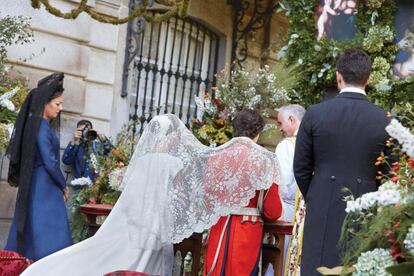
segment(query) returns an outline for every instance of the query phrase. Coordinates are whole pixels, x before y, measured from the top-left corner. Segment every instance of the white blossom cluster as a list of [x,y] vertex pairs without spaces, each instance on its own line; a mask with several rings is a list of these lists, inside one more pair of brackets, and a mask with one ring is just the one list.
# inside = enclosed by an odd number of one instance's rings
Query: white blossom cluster
[[217,94],[231,114],[245,108],[248,109],[256,109],[264,112],[267,108],[274,109],[289,101],[288,93],[285,88],[277,88],[277,82],[278,80],[275,74],[271,72],[269,66],[265,65],[264,67],[259,69],[257,73],[255,74],[247,70],[240,69],[230,72],[230,82],[224,77],[218,80]]
[[108,176],[109,180],[109,186],[113,189],[118,191],[122,191],[124,187],[122,184],[122,181],[124,177],[126,169],[126,167],[121,167],[123,168],[117,168],[112,171]]
[[80,177],[82,178],[77,178],[71,181],[71,185],[74,186],[90,186],[88,187],[92,186],[92,182],[90,178],[88,177]]
[[356,266],[356,271],[351,276],[386,276],[391,275],[385,271],[385,268],[394,264],[391,255],[388,250],[380,248],[373,249],[374,250],[362,253],[360,257],[358,258]]
[[14,89],[8,92],[7,92],[0,96],[0,106],[2,106],[6,108],[11,111],[15,111],[16,109],[14,105],[10,99],[11,98],[19,91],[19,87],[15,87]]
[[399,190],[391,190],[383,189],[385,190],[364,194],[360,197],[354,200],[347,201],[347,206],[345,210],[347,213],[360,212],[371,209],[372,207],[376,207],[392,205],[396,204],[401,202],[401,195]]
[[90,153],[90,160],[91,164],[95,171],[96,172],[100,173],[98,172],[101,170],[99,166],[99,163],[95,154],[94,153]]
[[369,52],[370,53],[380,52],[382,49],[384,45],[384,43],[391,42],[392,42],[394,38],[394,34],[390,27],[391,26],[384,26],[376,25],[371,27],[368,31],[368,33],[365,37],[363,41],[363,48]]
[[197,106],[197,119],[200,121],[202,121],[203,115],[205,112],[210,115],[212,115],[216,113],[217,112],[217,108],[216,107],[211,101],[210,97],[203,97],[205,96],[200,97],[196,95],[195,98],[195,102]]
[[402,125],[398,120],[394,119],[392,119],[390,123],[386,128],[386,130],[390,136],[398,140],[398,141],[402,146],[402,150],[406,152],[408,156],[414,158],[414,136],[410,131],[410,130]]
[[408,232],[404,241],[404,245],[406,249],[410,252],[410,254],[414,255],[414,224],[412,224]]

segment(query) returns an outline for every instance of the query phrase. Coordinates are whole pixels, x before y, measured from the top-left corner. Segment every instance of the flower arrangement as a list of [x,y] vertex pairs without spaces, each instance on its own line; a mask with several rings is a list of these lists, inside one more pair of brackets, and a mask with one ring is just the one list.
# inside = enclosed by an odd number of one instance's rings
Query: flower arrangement
[[244,108],[258,110],[265,116],[267,115],[267,109],[275,109],[290,101],[287,90],[284,88],[278,87],[278,77],[271,71],[269,66],[266,65],[259,69],[257,73],[252,73],[254,70],[248,66],[244,69],[240,68],[232,71],[224,70],[217,74],[217,85],[216,94],[231,115]]
[[[353,267],[354,273],[351,275],[401,275],[402,270],[413,271],[414,267],[414,159],[414,136],[409,128],[405,127],[394,118],[386,129],[392,138],[386,143],[391,147],[395,147],[392,158],[398,157],[398,161],[392,162],[389,157],[379,156],[375,165],[390,167],[389,175],[378,174],[377,178],[383,183],[377,192],[367,193],[356,199],[351,196],[346,197],[347,205],[346,210],[347,214],[343,225],[341,238],[344,254],[343,259],[345,268]],[[414,115],[411,110],[411,105],[407,104],[405,114]],[[405,119],[406,122],[413,122],[414,116]],[[395,145],[396,139],[399,144]]]
[[[287,92],[290,86],[289,82],[293,82],[291,77],[282,78],[284,74],[280,71],[281,79],[276,76],[280,74],[271,71],[269,66],[265,65],[264,67],[259,69],[257,73],[252,73],[253,70],[238,68],[232,71],[226,69],[217,74],[217,87],[213,88],[213,97],[207,91],[203,97],[195,97],[198,111],[198,116],[192,123],[191,128],[194,134],[203,144],[211,146],[217,146],[223,144],[232,138],[232,134],[231,117],[238,111],[246,108],[260,111],[264,116],[268,116],[268,110],[274,110],[290,101]],[[266,129],[269,129],[269,125],[266,125]]]
[[[122,191],[122,180],[127,166],[132,156],[132,150],[137,138],[132,136],[132,129],[134,122],[125,126],[117,136],[114,146],[111,150],[108,155],[94,156],[91,160],[95,170],[99,175],[91,185],[86,185],[82,188],[74,199],[72,203],[73,218],[71,227],[72,229],[72,237],[75,243],[87,238],[87,233],[85,230],[85,224],[83,215],[79,211],[80,205],[88,203],[96,203],[115,204],[119,197]],[[75,181],[85,183],[85,179],[75,179]]]
[[195,100],[197,105],[198,113],[197,119],[192,120],[191,129],[196,138],[201,142],[206,145],[214,147],[223,144],[231,139],[233,131],[230,119],[230,114],[226,110],[221,100],[217,96],[211,97],[207,91],[202,98],[196,96]]

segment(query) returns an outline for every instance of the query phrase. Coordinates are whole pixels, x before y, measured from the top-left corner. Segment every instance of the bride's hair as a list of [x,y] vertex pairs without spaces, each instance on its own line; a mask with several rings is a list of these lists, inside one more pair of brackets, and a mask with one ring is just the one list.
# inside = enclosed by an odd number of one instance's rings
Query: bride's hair
[[263,119],[259,113],[253,110],[249,110],[245,109],[238,112],[234,117],[232,122],[234,130],[234,137],[238,137],[242,136],[251,138],[252,139],[256,137],[263,129],[265,124]]

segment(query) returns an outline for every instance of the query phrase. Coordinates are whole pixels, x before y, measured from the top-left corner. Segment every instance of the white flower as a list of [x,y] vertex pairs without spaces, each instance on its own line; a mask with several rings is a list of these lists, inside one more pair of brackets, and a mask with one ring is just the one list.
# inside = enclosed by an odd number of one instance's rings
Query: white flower
[[398,120],[394,119],[392,119],[389,125],[385,128],[389,135],[398,140],[398,141],[402,146],[402,150],[406,152],[409,156],[414,158],[414,136],[410,131],[410,130],[402,125]]
[[363,195],[355,200],[351,200],[347,201],[347,206],[345,210],[347,213],[360,212],[365,211],[373,207],[377,207],[384,206],[393,205],[401,202],[401,194],[399,190],[384,189],[376,192],[367,193]]
[[362,253],[360,257],[358,258],[356,266],[356,271],[351,276],[383,276],[390,275],[385,270],[385,268],[393,264],[392,257],[388,250],[380,248],[373,249],[375,250]]
[[400,186],[399,183],[395,183],[391,181],[388,181],[384,183],[378,188],[378,191],[393,190],[398,190]]
[[89,186],[89,188],[92,184],[92,182],[90,178],[88,177],[80,177],[82,178],[77,178],[71,181],[71,185],[74,186]]
[[90,156],[90,161],[92,165],[93,169],[94,167],[95,172],[99,172],[100,171],[99,164],[96,157],[94,153],[91,153]]
[[408,232],[404,241],[404,245],[407,250],[413,255],[414,255],[414,224],[412,224]]
[[288,40],[288,45],[292,45],[292,44],[296,43],[297,38],[299,38],[299,35],[297,34],[292,34],[290,37],[289,42]]
[[5,107],[11,111],[15,111],[15,107],[13,103],[9,100],[20,90],[18,89],[20,88],[16,87],[11,91],[7,92],[0,96],[0,105],[4,107]]
[[123,168],[117,168],[112,171],[108,176],[109,180],[109,186],[113,189],[118,191],[122,191],[124,188],[123,181],[122,181],[124,177],[126,169],[126,167],[121,167]]

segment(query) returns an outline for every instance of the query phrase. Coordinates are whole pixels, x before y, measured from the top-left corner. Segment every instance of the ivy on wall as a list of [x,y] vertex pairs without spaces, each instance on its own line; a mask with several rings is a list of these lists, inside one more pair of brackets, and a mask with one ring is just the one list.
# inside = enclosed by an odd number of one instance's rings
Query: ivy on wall
[[132,10],[128,16],[123,18],[115,18],[107,15],[101,14],[96,11],[91,7],[87,5],[88,0],[81,0],[78,6],[68,12],[63,12],[57,8],[50,4],[49,0],[31,0],[31,4],[33,8],[38,9],[43,5],[48,12],[58,17],[66,19],[75,19],[83,12],[87,13],[94,19],[102,23],[119,24],[127,23],[128,21],[138,17],[144,17],[147,22],[157,22],[166,21],[170,18],[177,15],[181,17],[186,15],[190,0],[157,0],[153,1],[157,4],[163,5],[169,8],[168,12],[157,13],[153,13],[149,8],[152,1],[144,0]]
[[360,48],[369,53],[373,62],[373,68],[370,82],[366,90],[371,100],[389,110],[396,104],[414,101],[414,78],[412,77],[400,80],[393,76],[390,69],[399,48],[395,43],[394,17],[397,9],[396,0],[357,0],[357,32],[353,40],[337,41],[325,37],[318,41],[316,25],[316,10],[320,0],[308,0],[288,1],[284,0],[281,4],[289,21],[289,28],[286,40],[288,44],[281,49],[279,57],[285,59],[289,66],[295,65],[298,81],[295,87],[296,94],[292,96],[294,100],[305,105],[316,103],[321,101],[329,89],[336,89],[335,66],[336,59],[345,50],[351,48]]

